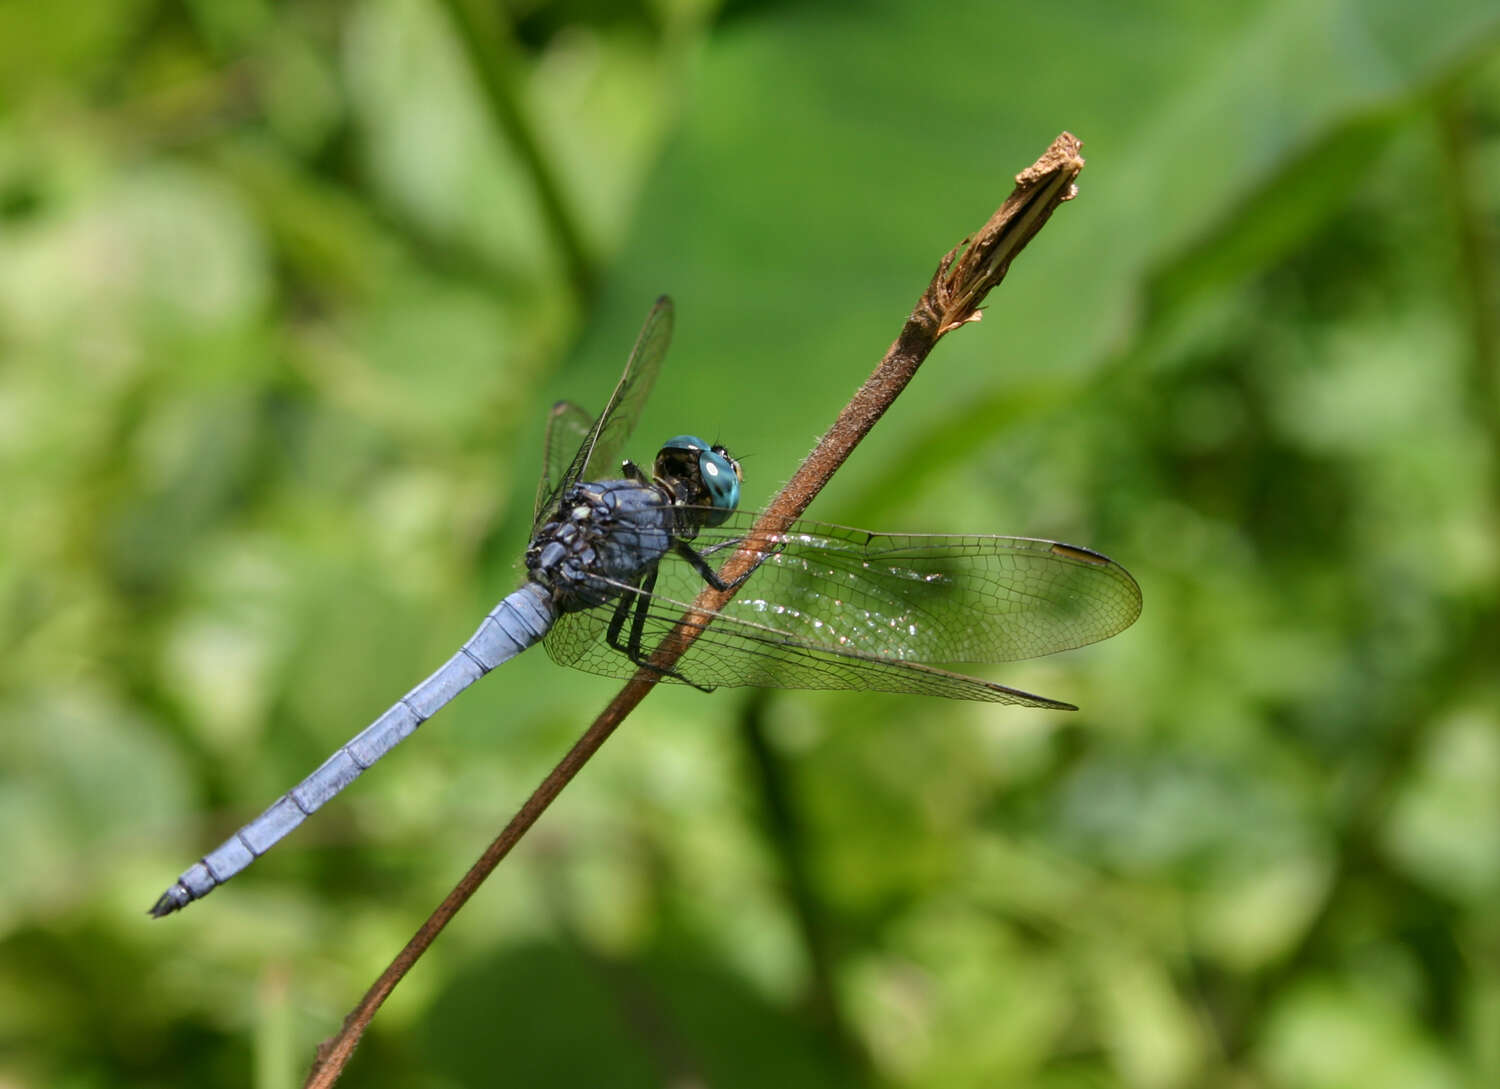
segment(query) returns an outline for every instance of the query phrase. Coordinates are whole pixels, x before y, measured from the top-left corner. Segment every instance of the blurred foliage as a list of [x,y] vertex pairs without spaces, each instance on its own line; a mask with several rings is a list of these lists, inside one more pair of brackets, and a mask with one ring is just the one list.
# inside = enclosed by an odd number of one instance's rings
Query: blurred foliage
[[321,1040],[614,688],[529,654],[477,689],[230,887],[166,922],[143,915],[162,886],[442,660],[518,576],[546,405],[564,395],[598,408],[655,293],[677,296],[678,342],[639,438],[698,431],[745,454],[751,504],[771,494],[886,347],[943,251],[986,218],[1021,169],[1065,126],[1087,142],[1082,188],[1018,263],[981,323],[952,336],[811,513],[876,528],[1037,534],[1100,547],[1139,577],[1147,609],[1136,627],[1100,647],[997,671],[999,679],[1081,704],[1074,716],[856,695],[656,692],[462,916],[379,1016],[343,1084],[442,1087],[470,1085],[1459,1087],[1500,1085],[1500,380],[1500,25],[1491,0],[1277,0],[1039,5],[546,0],[84,0],[0,5],[0,1085],[13,1086],[294,1085]]

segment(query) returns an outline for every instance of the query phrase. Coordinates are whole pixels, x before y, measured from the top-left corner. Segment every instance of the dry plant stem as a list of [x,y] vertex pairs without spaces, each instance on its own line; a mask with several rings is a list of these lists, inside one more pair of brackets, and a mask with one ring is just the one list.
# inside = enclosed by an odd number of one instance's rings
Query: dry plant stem
[[[741,548],[721,567],[721,577],[729,583],[750,570],[773,536],[784,531],[804,510],[904,388],[942,335],[980,317],[979,305],[1004,276],[1012,260],[1045,223],[1057,206],[1075,195],[1074,181],[1084,165],[1080,141],[1065,131],[1037,162],[1017,176],[1015,190],[984,227],[945,256],[933,279],[883,360],[841,413],[798,471],[760,516]],[[546,778],[345,1019],[341,1033],[323,1044],[305,1086],[312,1089],[333,1085],[378,1007],[449,921],[627,715],[694,642],[713,612],[727,604],[735,590],[701,592],[689,611],[651,657],[652,669],[642,669],[629,681]]]

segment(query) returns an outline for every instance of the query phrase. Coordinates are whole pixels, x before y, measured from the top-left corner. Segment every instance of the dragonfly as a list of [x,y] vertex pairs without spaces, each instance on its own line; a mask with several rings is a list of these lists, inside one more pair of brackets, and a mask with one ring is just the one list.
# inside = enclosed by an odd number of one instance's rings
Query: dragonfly
[[[942,668],[935,663],[999,663],[1041,656],[1106,639],[1131,625],[1141,611],[1141,590],[1127,570],[1095,550],[1049,540],[991,535],[889,534],[805,521],[777,533],[750,532],[757,515],[737,509],[744,472],[725,447],[682,434],[662,444],[649,473],[621,456],[660,370],[671,339],[675,311],[664,295],[654,304],[605,409],[595,418],[573,403],[559,401],[550,412],[523,585],[499,602],[456,653],[272,805],[181,874],[149,910],[158,917],[177,912],[242,871],[482,676],[540,641],[560,664],[609,676],[631,676],[645,666],[662,680],[707,689],[735,686],[883,691],[1065,710],[1074,705]],[[718,613],[709,613],[696,640],[671,667],[653,667],[650,657],[705,586],[740,590]],[[714,566],[749,542],[755,551],[749,573],[731,585],[720,578]]]

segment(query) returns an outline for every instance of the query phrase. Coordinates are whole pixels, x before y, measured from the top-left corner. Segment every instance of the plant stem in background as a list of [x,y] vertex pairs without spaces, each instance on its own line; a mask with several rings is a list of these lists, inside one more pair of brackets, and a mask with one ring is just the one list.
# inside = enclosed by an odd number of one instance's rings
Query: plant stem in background
[[481,91],[481,97],[496,128],[516,153],[534,186],[540,212],[565,263],[568,278],[580,303],[587,300],[595,286],[596,274],[578,219],[566,198],[560,181],[550,165],[528,117],[522,107],[516,71],[519,66],[518,56],[502,26],[482,26],[470,0],[441,0],[465,53]]

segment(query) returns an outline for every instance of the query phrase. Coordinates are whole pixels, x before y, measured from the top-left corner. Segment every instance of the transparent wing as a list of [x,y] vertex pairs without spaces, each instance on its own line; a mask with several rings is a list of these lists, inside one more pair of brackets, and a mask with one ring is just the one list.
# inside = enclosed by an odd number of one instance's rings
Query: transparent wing
[[[584,434],[576,452],[555,482],[540,489],[536,513],[538,520],[549,511],[561,490],[580,480],[616,478],[620,471],[620,456],[637,422],[641,410],[654,384],[669,345],[673,327],[674,309],[670,297],[663,295],[657,299],[645,322],[628,359],[623,373],[606,407]],[[554,408],[547,441],[545,481],[551,473],[554,441],[561,442],[566,434],[577,426],[577,407],[563,402]]]
[[554,404],[549,414],[544,443],[542,473],[539,479],[533,522],[539,521],[549,510],[561,489],[565,470],[588,435],[592,419],[584,408],[572,402],[560,401]]
[[[1139,615],[1141,599],[1135,580],[1118,564],[1090,550],[1046,540],[992,536],[894,535],[814,523],[801,523],[763,543],[761,565],[678,666],[685,680],[705,686],[759,685],[818,688],[865,688],[1056,706],[1055,702],[928,667],[930,663],[1001,662],[1045,655],[1107,638],[1128,626]],[[631,673],[633,664],[604,641],[610,608],[565,616],[546,643],[554,659],[612,676]],[[649,652],[702,587],[700,575],[671,553],[662,561],[641,644]],[[715,563],[727,557],[745,536],[754,514],[734,514],[725,525],[701,532],[691,544]]]
[[[763,562],[726,608],[728,614],[787,629],[806,643],[852,647],[884,657],[929,663],[1003,662],[1041,656],[1103,640],[1129,626],[1141,612],[1140,589],[1126,570],[1098,552],[1049,540],[985,535],[919,535],[888,534],[804,521],[762,546]],[[745,536],[756,515],[742,511],[691,542],[702,554],[726,558]],[[662,564],[658,585],[663,595],[694,597],[702,584],[695,571],[674,556]]]
[[[1073,705],[919,663],[881,658],[852,649],[806,644],[784,630],[721,614],[711,622],[664,680],[710,688],[746,685],[795,689],[844,689],[895,692],[1060,709],[1075,709]],[[626,656],[611,649],[603,639],[610,612],[596,609],[563,616],[545,643],[554,660],[594,673],[623,677],[633,674],[637,666]],[[685,611],[688,604],[652,594],[640,644],[649,651],[665,637]]]

